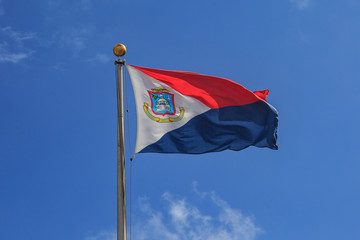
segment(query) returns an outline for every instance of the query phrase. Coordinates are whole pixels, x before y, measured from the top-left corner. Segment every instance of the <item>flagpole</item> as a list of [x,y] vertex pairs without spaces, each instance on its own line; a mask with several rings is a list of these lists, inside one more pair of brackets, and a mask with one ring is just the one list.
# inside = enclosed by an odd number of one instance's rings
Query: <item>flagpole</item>
[[116,83],[117,89],[117,240],[127,240],[126,202],[126,196],[125,173],[125,155],[124,132],[124,121],[123,98],[123,67],[125,64],[125,60],[121,60],[120,56],[121,57],[125,55],[126,51],[126,47],[122,44],[116,44],[113,49],[113,53],[119,58],[115,60],[115,64],[117,73],[117,79]]

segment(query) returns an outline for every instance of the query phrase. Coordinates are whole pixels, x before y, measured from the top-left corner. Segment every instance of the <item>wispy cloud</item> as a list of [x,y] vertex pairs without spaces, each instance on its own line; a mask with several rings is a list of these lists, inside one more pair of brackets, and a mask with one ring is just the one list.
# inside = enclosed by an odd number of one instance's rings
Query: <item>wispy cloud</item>
[[2,5],[2,0],[0,0],[0,16],[3,16],[5,13],[5,11]]
[[48,0],[47,3],[48,8],[50,9],[54,9],[58,7],[59,7],[60,3],[60,1],[56,0]]
[[90,33],[90,28],[89,28],[85,26],[80,26],[78,27],[74,27],[63,30],[58,32],[53,35],[55,42],[72,50],[73,51],[73,55],[76,56],[82,51],[86,48],[86,43],[88,39],[88,37]]
[[89,12],[92,8],[93,0],[86,0],[74,1],[70,3],[69,2],[65,2],[61,0],[48,0],[47,2],[47,6],[49,10],[54,10],[58,11],[60,7],[60,10],[61,8],[60,14],[54,12],[55,15],[59,15],[57,16],[53,16],[51,17],[56,17],[60,16],[63,11],[69,12],[73,12],[73,13],[81,11],[84,12]]
[[96,236],[88,237],[84,240],[114,240],[118,239],[116,237],[116,232],[112,231],[101,231],[101,232],[96,235]]
[[294,3],[299,10],[302,10],[308,7],[309,6],[310,0],[290,0],[290,2]]
[[200,192],[197,187],[197,183],[194,183],[194,192],[204,200],[210,200],[214,207],[219,213],[214,215],[208,213],[204,213],[201,209],[187,201],[185,198],[177,197],[170,193],[164,193],[162,197],[167,206],[165,211],[154,210],[150,206],[148,200],[144,199],[140,203],[142,211],[145,216],[136,224],[134,232],[134,239],[142,240],[149,239],[189,240],[199,240],[203,239],[212,240],[254,240],[257,235],[263,231],[255,225],[251,217],[243,215],[240,210],[232,208],[226,201],[222,199],[214,192]]
[[[157,240],[161,239],[172,240],[254,240],[259,234],[263,232],[260,228],[256,226],[252,217],[246,216],[238,209],[232,208],[226,201],[221,198],[214,192],[200,192],[195,181],[193,187],[195,195],[199,197],[201,202],[198,207],[191,203],[183,197],[180,197],[168,192],[164,193],[161,198],[164,204],[161,210],[156,210],[152,207],[148,198],[140,198],[136,207],[140,212],[133,217],[134,221],[134,225],[132,231],[132,238],[138,240]],[[85,240],[115,240],[116,236],[115,232],[103,231],[93,237],[89,237]],[[213,205],[212,210],[217,210],[210,213],[205,213],[200,208],[206,202]]]
[[99,53],[97,54],[93,57],[85,61],[95,63],[99,62],[102,63],[106,63],[110,61],[112,59],[109,56],[104,54]]
[[21,53],[14,53],[4,52],[0,51],[0,62],[6,62],[17,63],[22,60],[29,57],[33,52]]
[[0,35],[4,40],[0,44],[0,62],[6,62],[17,63],[26,58],[32,55],[35,51],[24,47],[24,42],[27,40],[36,38],[36,34],[32,32],[21,32],[15,31],[10,27],[0,27]]
[[90,0],[82,0],[80,1],[81,7],[81,9],[85,11],[89,11],[90,10],[92,5],[92,1]]
[[9,27],[0,27],[0,33],[5,36],[18,43],[22,44],[24,40],[27,40],[36,38],[36,34],[32,32],[23,32],[25,33],[14,31],[11,27],[7,26]]

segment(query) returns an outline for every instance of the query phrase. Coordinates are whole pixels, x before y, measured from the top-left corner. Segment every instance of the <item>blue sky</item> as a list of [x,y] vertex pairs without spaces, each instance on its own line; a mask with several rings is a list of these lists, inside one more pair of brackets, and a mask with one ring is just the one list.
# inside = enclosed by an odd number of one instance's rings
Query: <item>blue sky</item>
[[[252,90],[270,89],[268,100],[279,111],[278,150],[250,148],[238,152],[230,151],[200,155],[137,154],[133,163],[132,218],[132,239],[289,240],[318,239],[331,240],[339,239],[356,240],[360,238],[360,176],[359,129],[360,115],[357,107],[360,71],[358,65],[360,58],[360,2],[354,0],[332,1],[318,0],[244,1],[153,1],[135,0],[131,1],[93,0],[68,1],[52,0],[18,1],[0,0],[0,239],[9,240],[35,239],[40,240],[114,240],[116,230],[116,100],[114,58],[111,48],[120,41],[129,48],[125,57],[128,64],[164,69],[188,71],[228,78]],[[128,84],[129,125],[132,151],[135,145],[136,123],[134,100],[130,82]],[[127,183],[129,183],[130,167],[128,150],[126,167]]]

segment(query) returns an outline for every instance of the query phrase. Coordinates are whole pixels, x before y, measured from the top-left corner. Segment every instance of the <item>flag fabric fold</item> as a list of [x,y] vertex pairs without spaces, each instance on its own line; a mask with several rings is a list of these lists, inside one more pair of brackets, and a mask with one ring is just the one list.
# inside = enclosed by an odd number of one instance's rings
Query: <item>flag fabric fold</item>
[[278,115],[276,110],[266,100],[269,90],[251,92],[239,84],[224,78],[209,76],[188,72],[163,70],[127,65],[134,91],[137,110],[137,136],[135,153],[155,152],[160,153],[180,153],[197,154],[222,151],[227,149],[237,151],[250,146],[263,147],[274,149],[278,148],[276,144],[277,136]]

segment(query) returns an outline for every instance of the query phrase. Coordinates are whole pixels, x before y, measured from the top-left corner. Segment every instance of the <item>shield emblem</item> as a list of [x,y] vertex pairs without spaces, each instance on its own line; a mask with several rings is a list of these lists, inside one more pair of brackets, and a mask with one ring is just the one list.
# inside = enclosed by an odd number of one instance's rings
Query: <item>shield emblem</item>
[[174,94],[169,93],[168,89],[162,88],[156,88],[151,91],[148,90],[149,95],[151,100],[151,108],[154,114],[157,115],[163,115],[161,116],[170,115],[174,115],[176,112],[174,101]]

